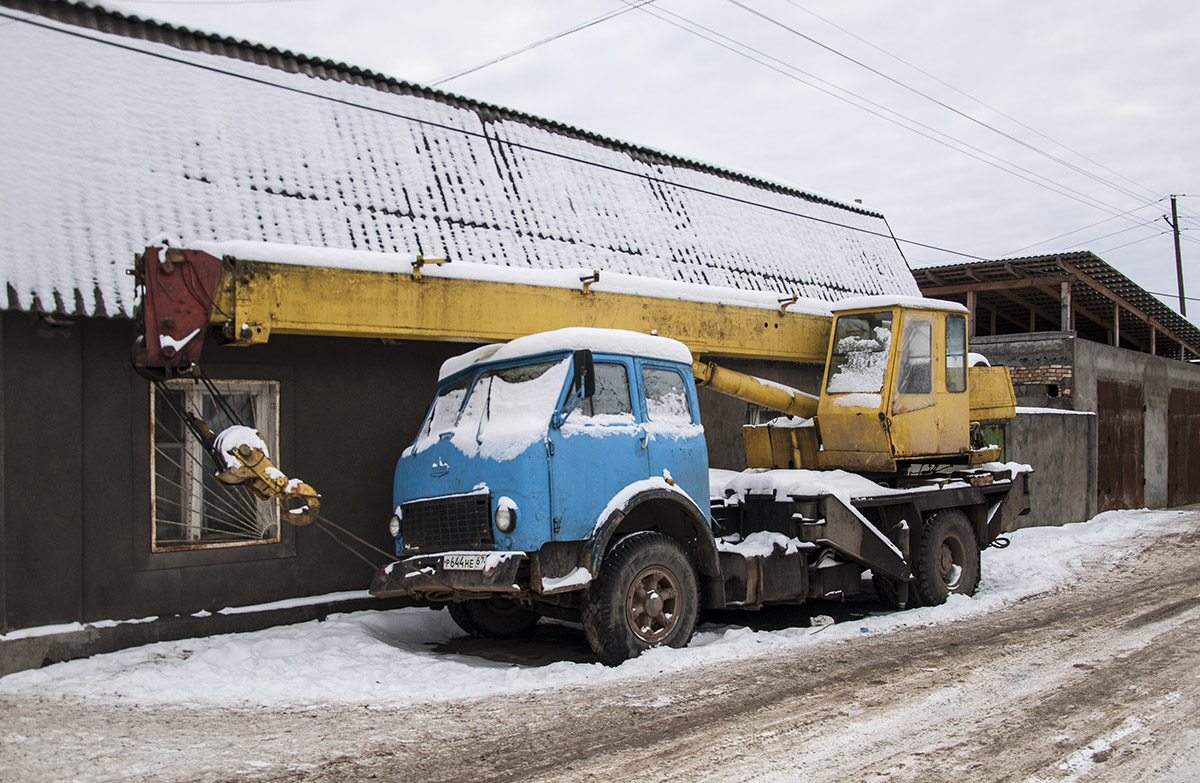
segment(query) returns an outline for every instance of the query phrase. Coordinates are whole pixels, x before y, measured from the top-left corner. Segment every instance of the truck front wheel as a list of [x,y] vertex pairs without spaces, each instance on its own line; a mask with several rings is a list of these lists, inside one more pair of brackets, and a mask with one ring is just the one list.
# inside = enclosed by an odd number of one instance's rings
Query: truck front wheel
[[533,629],[540,617],[538,613],[521,607],[509,598],[502,596],[484,600],[474,600],[448,604],[449,615],[461,629],[473,636],[485,638],[510,638],[523,635]]
[[964,514],[959,509],[941,509],[926,519],[912,586],[912,590],[921,605],[931,606],[943,604],[950,593],[973,595],[980,579],[980,551],[973,532]]
[[585,634],[590,645],[602,662],[608,665],[616,665],[654,646],[684,647],[689,642],[694,631],[698,610],[698,590],[696,574],[687,555],[677,542],[659,533],[638,533],[622,539],[605,555],[598,578],[591,582],[584,597],[582,617]]

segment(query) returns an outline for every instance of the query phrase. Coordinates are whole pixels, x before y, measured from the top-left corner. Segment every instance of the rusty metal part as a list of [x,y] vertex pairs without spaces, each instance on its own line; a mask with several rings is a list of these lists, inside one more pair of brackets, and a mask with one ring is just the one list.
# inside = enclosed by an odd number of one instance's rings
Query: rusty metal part
[[632,582],[627,592],[625,604],[626,620],[635,636],[648,644],[657,644],[670,635],[679,621],[680,586],[676,575],[666,567],[655,564],[643,569]]
[[206,253],[170,248],[148,248],[136,258],[135,278],[144,291],[142,298],[143,311],[139,324],[141,339],[135,349],[133,362],[139,368],[162,368],[179,372],[186,371],[198,361],[205,330],[212,313],[222,266],[222,261]]

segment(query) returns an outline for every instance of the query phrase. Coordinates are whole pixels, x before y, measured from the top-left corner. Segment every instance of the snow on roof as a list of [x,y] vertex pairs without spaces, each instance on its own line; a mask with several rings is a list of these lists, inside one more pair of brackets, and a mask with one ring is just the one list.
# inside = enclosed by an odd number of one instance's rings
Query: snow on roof
[[486,345],[445,361],[439,371],[439,381],[476,364],[502,361],[543,354],[587,349],[597,353],[615,353],[662,359],[689,364],[693,361],[686,345],[674,339],[624,330],[584,327],[569,327],[521,337],[507,343]]
[[412,254],[526,269],[593,269],[696,284],[831,300],[850,294],[918,294],[918,289],[882,215],[469,101],[392,82],[379,88],[257,64],[231,40],[210,48],[239,56],[188,51],[138,35],[172,40],[160,26],[89,8],[119,35],[9,11],[0,55],[0,103],[7,111],[0,128],[0,272],[7,286],[7,307],[70,314],[131,316],[134,304],[132,256],[156,237],[246,241]]

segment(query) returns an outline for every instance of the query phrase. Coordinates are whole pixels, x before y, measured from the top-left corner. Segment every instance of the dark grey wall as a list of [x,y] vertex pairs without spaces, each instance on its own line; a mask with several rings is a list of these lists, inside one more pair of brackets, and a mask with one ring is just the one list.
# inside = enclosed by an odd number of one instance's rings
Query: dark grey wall
[[[5,619],[11,628],[79,619],[82,612],[82,584],[80,579],[83,554],[81,471],[82,375],[80,332],[42,326],[29,315],[4,313],[4,344],[5,492],[3,497],[6,534],[4,579],[6,604]],[[117,434],[118,441],[128,434]]]
[[[68,327],[48,327],[27,313],[5,312],[2,330],[0,459],[4,460],[0,552],[3,556],[2,628],[173,614],[367,587],[371,569],[313,526],[295,530],[287,525],[280,544],[168,553],[151,553],[149,384],[130,369],[127,359],[134,332],[126,320],[84,319]],[[433,391],[441,361],[471,346],[370,340],[276,337],[266,346],[242,349],[205,345],[203,366],[212,377],[280,380],[280,465],[322,492],[322,514],[386,551],[391,544],[385,525],[390,515],[392,470],[401,450],[411,441]]]

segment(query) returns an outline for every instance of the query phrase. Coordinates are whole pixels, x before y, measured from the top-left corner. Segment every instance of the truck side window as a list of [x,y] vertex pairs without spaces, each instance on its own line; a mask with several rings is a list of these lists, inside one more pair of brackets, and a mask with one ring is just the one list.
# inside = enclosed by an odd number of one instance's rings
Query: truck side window
[[587,417],[610,415],[632,415],[632,407],[626,365],[616,363],[596,362],[595,367],[595,392],[593,396],[584,400],[580,406],[580,414]]
[[687,392],[687,388],[681,375],[674,371],[651,367],[643,367],[643,381],[645,389],[647,414],[649,420],[653,421],[686,424],[693,422]]
[[947,315],[946,320],[946,391],[957,393],[966,391],[966,368],[967,364],[966,321],[965,317],[960,315]]

